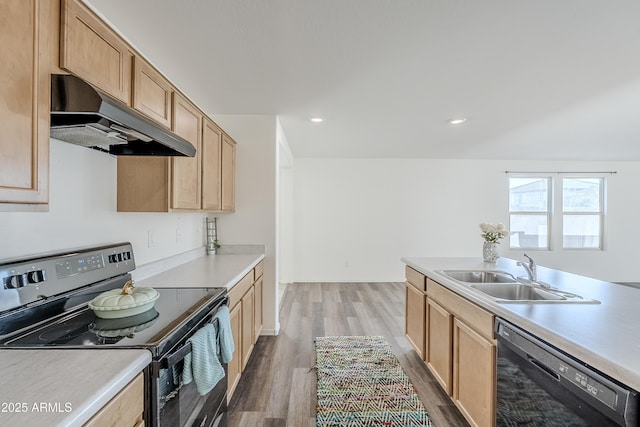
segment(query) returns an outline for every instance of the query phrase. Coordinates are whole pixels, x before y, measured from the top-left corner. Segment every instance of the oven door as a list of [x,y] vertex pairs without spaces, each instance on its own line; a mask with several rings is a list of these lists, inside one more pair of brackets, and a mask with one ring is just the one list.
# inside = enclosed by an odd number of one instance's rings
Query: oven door
[[[151,426],[166,427],[219,427],[226,426],[227,398],[227,365],[220,360],[225,371],[225,375],[210,392],[201,396],[196,389],[195,380],[185,385],[181,379],[185,356],[191,352],[191,344],[185,341],[189,338],[185,337],[174,349],[154,363],[154,375],[151,386],[152,390],[151,397],[152,415],[150,420]],[[217,353],[220,359],[220,339],[218,332]],[[215,314],[215,309],[206,317],[210,321]],[[203,322],[194,332],[209,322]],[[213,321],[214,327],[218,328],[218,321]]]

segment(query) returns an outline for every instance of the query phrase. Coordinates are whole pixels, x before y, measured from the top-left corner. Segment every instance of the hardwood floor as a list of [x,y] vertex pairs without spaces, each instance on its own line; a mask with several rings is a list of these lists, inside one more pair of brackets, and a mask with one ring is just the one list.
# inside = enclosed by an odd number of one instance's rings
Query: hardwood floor
[[313,369],[315,362],[314,338],[318,336],[345,335],[380,335],[385,337],[414,386],[436,427],[449,427],[468,426],[462,416],[441,389],[404,336],[404,283],[295,283],[288,286],[280,310],[281,329],[279,336],[264,336],[260,337],[229,405],[228,414],[230,427],[276,426],[315,427],[316,379]]

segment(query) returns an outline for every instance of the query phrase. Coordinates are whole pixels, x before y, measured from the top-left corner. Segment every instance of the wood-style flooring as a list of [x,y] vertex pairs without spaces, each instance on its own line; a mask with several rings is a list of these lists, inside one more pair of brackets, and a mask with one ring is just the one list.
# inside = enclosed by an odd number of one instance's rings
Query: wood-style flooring
[[302,427],[315,425],[316,390],[314,338],[318,336],[347,335],[380,335],[385,337],[415,388],[436,427],[446,427],[469,426],[441,388],[404,336],[405,284],[401,283],[295,283],[288,286],[280,312],[281,329],[278,336],[262,336],[258,340],[228,408],[228,422],[230,427],[276,426],[280,427],[289,426]]

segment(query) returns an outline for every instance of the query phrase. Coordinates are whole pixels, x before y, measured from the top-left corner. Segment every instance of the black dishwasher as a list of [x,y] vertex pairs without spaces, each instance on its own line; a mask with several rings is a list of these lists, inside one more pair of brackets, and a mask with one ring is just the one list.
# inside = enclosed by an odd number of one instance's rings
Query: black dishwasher
[[568,426],[621,426],[638,427],[638,415],[639,397],[637,392],[612,379],[516,326],[501,319],[497,319],[495,329],[498,346],[497,377],[496,422],[497,427],[509,426],[551,426],[555,427]]

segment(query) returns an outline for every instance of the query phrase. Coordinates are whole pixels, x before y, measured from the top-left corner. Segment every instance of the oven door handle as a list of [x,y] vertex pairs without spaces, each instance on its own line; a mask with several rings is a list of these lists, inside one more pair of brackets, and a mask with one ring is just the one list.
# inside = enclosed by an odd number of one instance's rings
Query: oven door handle
[[170,368],[174,366],[181,361],[186,357],[186,355],[190,353],[192,349],[191,342],[187,342],[181,347],[176,351],[167,356],[162,364],[161,368],[166,369]]
[[[161,363],[161,369],[166,369],[172,367],[184,359],[192,350],[192,346],[190,342],[186,342],[184,345],[174,352],[170,354],[163,359]],[[229,299],[226,295],[221,302],[210,314],[211,318],[209,320],[206,324],[212,323],[215,319],[215,315],[220,308],[224,305],[228,305]]]

